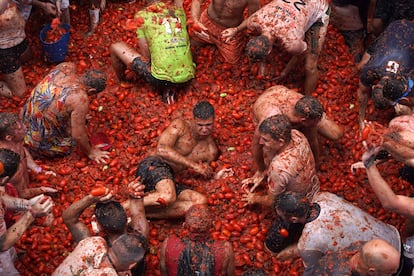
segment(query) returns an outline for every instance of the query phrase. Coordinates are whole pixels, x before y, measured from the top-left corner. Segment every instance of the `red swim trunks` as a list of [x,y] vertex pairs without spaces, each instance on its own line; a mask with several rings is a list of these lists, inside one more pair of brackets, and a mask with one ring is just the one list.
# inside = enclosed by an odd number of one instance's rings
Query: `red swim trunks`
[[212,20],[208,15],[205,9],[200,16],[200,21],[204,26],[208,28],[208,32],[209,38],[201,37],[195,33],[192,38],[196,41],[204,43],[212,44],[216,45],[219,52],[227,62],[233,64],[237,63],[240,59],[244,50],[246,42],[246,38],[243,32],[238,32],[228,43],[221,39],[221,32],[228,28],[219,25]]

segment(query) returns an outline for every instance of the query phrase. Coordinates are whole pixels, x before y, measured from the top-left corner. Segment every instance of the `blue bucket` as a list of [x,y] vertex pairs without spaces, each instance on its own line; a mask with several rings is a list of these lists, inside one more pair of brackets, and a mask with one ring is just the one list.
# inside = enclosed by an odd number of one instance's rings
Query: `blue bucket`
[[51,29],[51,25],[49,24],[44,26],[41,30],[40,35],[40,39],[42,46],[43,54],[46,61],[52,63],[58,63],[64,61],[67,53],[69,41],[69,32],[70,26],[67,24],[63,24],[61,25],[67,32],[57,41],[53,43],[47,43],[45,40],[46,32]]

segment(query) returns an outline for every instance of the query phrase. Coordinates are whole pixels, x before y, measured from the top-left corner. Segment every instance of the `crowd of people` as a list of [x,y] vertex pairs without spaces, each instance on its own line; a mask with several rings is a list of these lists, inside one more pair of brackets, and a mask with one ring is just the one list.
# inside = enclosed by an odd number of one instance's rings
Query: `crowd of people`
[[[279,259],[301,258],[305,268],[304,275],[412,275],[414,260],[405,241],[414,235],[414,229],[409,229],[402,235],[397,228],[378,219],[333,193],[320,191],[318,168],[321,146],[319,136],[332,141],[340,140],[344,134],[343,127],[328,117],[320,101],[312,95],[318,83],[318,59],[324,44],[330,17],[335,19],[351,48],[357,42],[360,60],[356,59],[355,68],[361,70],[358,97],[358,121],[366,152],[351,169],[356,173],[358,168],[366,169],[369,184],[384,207],[407,218],[407,226],[414,216],[410,206],[414,198],[395,194],[381,174],[376,164],[392,158],[405,164],[408,174],[414,173],[414,118],[412,112],[414,101],[413,81],[414,77],[414,1],[339,1],[317,0],[291,1],[273,0],[265,4],[254,0],[212,0],[203,11],[203,0],[191,1],[190,14],[186,15],[182,0],[168,1],[146,0],[146,6],[136,14],[134,21],[139,50],[119,40],[109,46],[111,66],[119,83],[127,82],[124,70],[131,70],[150,84],[167,104],[175,103],[177,90],[186,90],[190,81],[196,77],[196,68],[190,46],[201,47],[205,44],[213,44],[225,62],[237,66],[245,53],[252,63],[260,64],[261,74],[266,74],[267,57],[278,47],[292,57],[278,77],[284,80],[297,66],[304,65],[303,94],[282,85],[276,85],[264,90],[251,107],[252,120],[254,125],[251,163],[256,169],[254,175],[240,182],[240,192],[246,205],[263,205],[273,210],[273,222],[267,233],[265,245],[269,255],[273,254]],[[162,275],[235,275],[234,247],[228,242],[214,240],[210,234],[212,219],[206,195],[178,182],[176,175],[183,171],[189,171],[207,180],[226,176],[226,172],[214,174],[212,163],[218,159],[220,152],[214,133],[216,110],[210,102],[201,99],[192,108],[192,118],[173,119],[159,136],[155,150],[147,153],[137,166],[134,180],[127,185],[127,200],[118,202],[109,188],[91,193],[72,203],[61,215],[77,246],[52,275],[143,275],[145,271],[145,258],[150,241],[148,219],[184,219],[187,237],[170,236],[165,239],[160,251],[160,270]],[[30,13],[21,6],[37,5],[47,13],[61,18],[63,23],[70,24],[69,3],[59,0],[54,4],[36,1],[0,0],[0,96],[24,98],[25,102],[21,110],[0,113],[0,213],[0,275],[20,275],[14,266],[15,254],[13,246],[37,217],[51,216],[54,203],[51,196],[59,191],[51,187],[31,187],[29,171],[39,173],[45,170],[34,161],[43,158],[59,158],[63,161],[76,147],[95,163],[106,163],[111,155],[100,145],[91,144],[86,125],[89,108],[89,97],[106,89],[107,77],[102,71],[91,69],[80,75],[73,62],[63,62],[54,67],[28,94],[22,64],[30,50],[25,33],[25,23]],[[395,117],[381,133],[380,145],[373,143],[368,136],[371,125],[364,118],[370,94],[377,108],[395,108]],[[93,0],[89,11],[91,18],[89,36],[99,26],[99,12],[105,8],[105,1]],[[99,234],[94,232],[80,218],[84,211],[93,206]],[[258,193],[259,186],[265,190],[264,194]],[[369,42],[368,34],[376,37]]]

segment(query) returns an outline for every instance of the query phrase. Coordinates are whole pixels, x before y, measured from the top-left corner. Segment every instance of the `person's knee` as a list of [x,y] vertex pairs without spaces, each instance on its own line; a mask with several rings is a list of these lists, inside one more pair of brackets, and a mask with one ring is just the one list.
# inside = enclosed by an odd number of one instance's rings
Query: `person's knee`
[[110,45],[110,52],[112,56],[118,56],[118,49],[122,46],[122,42],[116,42]]
[[194,205],[197,204],[207,204],[207,197],[204,195],[200,193],[198,193],[193,197],[192,201]]

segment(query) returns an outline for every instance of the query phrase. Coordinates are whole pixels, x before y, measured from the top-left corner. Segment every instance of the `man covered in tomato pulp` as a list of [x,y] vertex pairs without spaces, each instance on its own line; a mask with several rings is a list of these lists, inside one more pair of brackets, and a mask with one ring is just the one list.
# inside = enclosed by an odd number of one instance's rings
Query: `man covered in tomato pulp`
[[124,80],[124,72],[126,68],[131,69],[161,92],[163,101],[171,104],[174,100],[174,94],[178,88],[183,88],[185,84],[195,76],[195,65],[193,62],[190,47],[190,42],[186,27],[186,17],[185,12],[182,6],[182,0],[176,0],[173,5],[165,3],[162,1],[146,0],[148,6],[136,14],[135,19],[136,30],[140,52],[137,51],[123,42],[116,42],[110,46],[111,62],[113,68],[117,76],[120,81]]
[[280,78],[284,78],[299,62],[305,59],[305,77],[304,90],[305,94],[310,95],[316,88],[319,76],[317,65],[318,59],[324,43],[329,21],[329,4],[327,0],[305,0],[297,1],[273,0],[249,17],[247,23],[247,27],[253,34],[260,34],[250,39],[246,46],[246,50],[250,59],[263,61],[271,52],[274,42],[278,44],[289,54],[293,55],[289,62],[281,73]]
[[32,91],[25,104],[21,113],[22,114],[23,122],[27,128],[27,133],[24,140],[32,153],[38,156],[47,157],[61,157],[70,154],[72,148],[76,145],[92,160],[98,162],[104,162],[109,153],[100,149],[99,145],[93,146],[91,145],[87,134],[85,122],[89,107],[89,101],[88,96],[98,93],[104,90],[106,86],[106,76],[103,72],[96,70],[92,70],[86,71],[84,75],[77,75],[76,64],[69,62],[63,62],[52,69],[49,73]]
[[180,118],[173,120],[160,136],[156,152],[143,159],[139,164],[137,170],[136,175],[145,186],[146,195],[144,201],[147,216],[157,218],[176,218],[183,217],[188,209],[192,206],[198,204],[206,204],[207,200],[206,196],[182,184],[176,183],[175,174],[187,169],[189,169],[207,178],[212,177],[213,171],[210,162],[217,160],[219,152],[216,143],[211,135],[213,131],[214,127],[215,112],[213,107],[208,101],[202,101],[197,103],[193,109],[193,120],[185,120]]
[[201,12],[201,7],[205,1],[201,0],[193,0],[191,7],[191,14],[194,22],[192,40],[197,44],[212,44],[216,46],[219,52],[226,62],[233,64],[237,63],[241,59],[246,42],[246,37],[242,32],[246,27],[244,16],[244,12],[247,7],[248,15],[252,14],[260,8],[260,0],[212,0],[207,9]]

